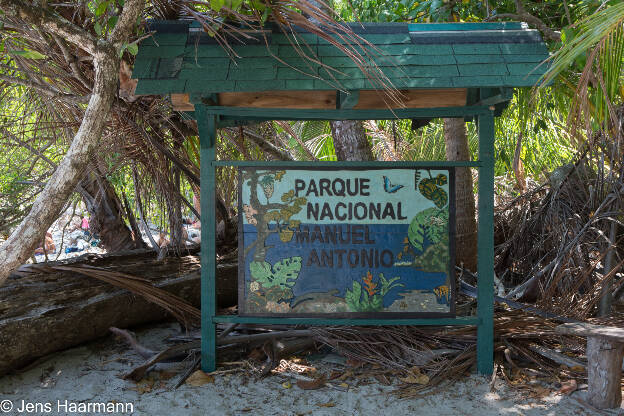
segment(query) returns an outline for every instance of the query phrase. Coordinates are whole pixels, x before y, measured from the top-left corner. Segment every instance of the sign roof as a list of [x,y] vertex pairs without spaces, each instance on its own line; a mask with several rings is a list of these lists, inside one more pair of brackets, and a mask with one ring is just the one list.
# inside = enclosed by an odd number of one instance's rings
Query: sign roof
[[[548,67],[541,64],[549,55],[539,33],[518,22],[486,23],[453,23],[431,24],[385,23],[350,24],[351,30],[368,42],[365,63],[359,67],[336,46],[313,34],[301,31],[288,35],[269,29],[244,40],[244,44],[230,36],[228,40],[232,48],[230,55],[214,38],[209,36],[195,23],[188,21],[153,21],[149,26],[156,34],[141,43],[134,67],[133,78],[139,78],[136,94],[165,94],[169,93],[204,94],[228,92],[278,91],[299,90],[365,90],[378,89],[365,74],[375,63],[397,89],[452,88],[524,87],[534,85]],[[361,47],[343,39],[336,40],[361,52]],[[313,57],[314,61],[302,57],[302,55]]]

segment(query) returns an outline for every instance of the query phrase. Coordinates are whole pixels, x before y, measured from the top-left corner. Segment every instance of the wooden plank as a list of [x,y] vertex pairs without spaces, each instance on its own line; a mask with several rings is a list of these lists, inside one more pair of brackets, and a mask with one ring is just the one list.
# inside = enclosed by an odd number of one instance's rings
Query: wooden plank
[[[259,108],[321,109],[336,109],[336,90],[326,90],[324,91],[315,91],[313,95],[308,91],[277,91],[255,92],[231,92],[219,94],[219,106],[228,107]],[[462,88],[454,89],[414,89],[398,90],[401,95],[400,103],[391,103],[382,92],[371,90],[360,91],[358,103],[352,108],[357,109],[415,108],[426,108],[433,107],[437,108],[462,106],[466,104],[467,90]],[[186,108],[190,103],[187,95],[176,96],[176,104],[182,108]]]
[[563,334],[590,337],[602,337],[622,342],[624,342],[624,328],[598,325],[586,323],[566,323],[556,327],[555,332]]
[[400,95],[399,99],[400,103],[389,101],[388,97],[381,91],[360,91],[359,102],[353,109],[397,108],[427,108],[456,107],[466,105],[467,89],[452,89],[429,89],[399,90]]
[[202,248],[201,257],[201,330],[202,334],[201,347],[201,364],[203,372],[211,372],[216,370],[216,327],[213,318],[216,314],[215,259],[216,261],[215,241],[216,216],[215,211],[215,171],[211,163],[215,160],[216,124],[216,116],[205,112],[206,106],[199,104],[196,110],[198,129],[200,137],[201,195],[201,213],[203,217],[201,243]]
[[[493,373],[494,337],[493,329],[494,297],[493,289],[494,277],[494,144],[494,137],[495,131],[493,110],[489,114],[478,116],[479,153],[479,159],[483,164],[478,170],[478,251],[477,314],[480,320],[477,330],[477,368],[480,374],[488,375]],[[481,99],[487,98],[481,95]]]
[[222,315],[213,317],[213,322],[220,323],[263,324],[294,325],[334,326],[335,325],[358,326],[408,325],[419,325],[423,326],[430,325],[434,326],[447,325],[474,325],[478,324],[478,317],[440,318],[414,319],[407,318],[400,319],[368,319],[362,318],[342,319],[336,318],[332,319],[316,318],[287,318],[247,317],[243,317],[235,315]]
[[318,109],[278,108],[257,108],[218,106],[207,106],[206,111],[212,114],[237,118],[250,118],[260,120],[372,120],[384,120],[406,118],[458,118],[471,117],[491,112],[488,106],[471,106],[431,108],[359,109]]
[[329,91],[317,91],[312,94],[308,91],[282,91],[248,92],[220,93],[218,101],[220,106],[255,108],[297,108],[301,109],[305,108],[322,109],[336,108],[336,94],[334,90]]
[[171,93],[171,102],[175,111],[194,111],[195,107],[189,100],[189,94],[177,93]]
[[[337,162],[327,161],[287,161],[275,160],[271,161],[229,160],[218,160],[213,162],[213,166],[250,167],[287,168],[293,168],[297,167],[304,168],[314,168],[335,167]],[[393,161],[392,166],[400,168],[414,168],[412,169],[439,167],[447,168],[448,167],[480,167],[481,163],[477,161]],[[350,168],[380,168],[387,167],[388,162],[380,161],[341,161],[339,165]]]

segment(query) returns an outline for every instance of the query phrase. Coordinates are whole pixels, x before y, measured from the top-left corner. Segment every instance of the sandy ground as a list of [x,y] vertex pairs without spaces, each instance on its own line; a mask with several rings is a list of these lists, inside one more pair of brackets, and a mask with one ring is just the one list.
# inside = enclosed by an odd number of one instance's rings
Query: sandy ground
[[[385,415],[466,415],[483,416],[506,415],[579,415],[618,414],[618,412],[594,412],[574,399],[584,399],[584,392],[574,392],[571,397],[549,394],[542,397],[523,396],[500,381],[496,383],[494,392],[490,392],[488,379],[477,376],[469,377],[440,392],[421,399],[398,400],[389,393],[394,387],[374,383],[359,386],[353,382],[345,392],[325,387],[319,390],[300,390],[293,380],[277,374],[258,380],[246,373],[221,374],[214,377],[214,382],[195,387],[186,384],[174,391],[179,373],[173,371],[178,364],[164,364],[150,373],[144,380],[138,383],[123,380],[119,376],[144,361],[136,354],[111,336],[96,342],[53,355],[24,372],[0,378],[0,408],[5,410],[4,414],[34,414],[38,415],[61,414],[204,415],[379,415],[381,411]],[[164,324],[142,330],[137,333],[138,339],[144,345],[155,349],[165,346],[163,340],[177,333],[177,325]],[[117,406],[118,412],[71,412],[80,407],[95,403],[107,403]],[[341,364],[325,359],[310,362],[321,371],[328,371]],[[282,383],[292,380],[292,387],[286,389]],[[32,412],[18,411],[29,405]]]

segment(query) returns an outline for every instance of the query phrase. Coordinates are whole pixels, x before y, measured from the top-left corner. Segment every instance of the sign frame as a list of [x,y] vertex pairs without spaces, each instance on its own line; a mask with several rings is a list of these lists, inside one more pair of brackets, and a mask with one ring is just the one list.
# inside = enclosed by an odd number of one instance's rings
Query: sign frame
[[[433,326],[477,326],[477,371],[482,374],[493,374],[494,336],[493,320],[494,306],[494,144],[495,128],[494,123],[496,107],[488,103],[446,108],[413,108],[394,110],[337,110],[292,109],[287,113],[282,109],[262,109],[236,108],[213,106],[201,100],[201,95],[194,98],[195,110],[191,115],[197,122],[200,139],[201,216],[205,220],[202,228],[201,277],[201,332],[201,369],[207,373],[217,369],[217,325],[227,324],[231,327],[241,324],[335,326],[375,326],[398,325]],[[347,161],[339,162],[316,161],[312,162],[286,161],[263,162],[283,167],[312,165],[316,167],[329,166],[353,167],[358,166],[370,167],[391,164],[398,167],[423,166],[449,166],[473,168],[478,169],[478,207],[477,300],[476,315],[458,316],[454,318],[411,318],[407,319],[343,318],[324,318],[250,317],[233,314],[217,313],[216,278],[216,265],[215,168],[222,166],[254,166],[259,162],[236,160],[216,160],[217,127],[229,126],[234,122],[243,124],[260,120],[329,120],[417,118],[420,117],[465,117],[476,121],[479,140],[478,160],[423,162],[418,163],[405,161],[387,162],[368,161],[364,162]],[[481,90],[481,100],[492,98],[492,90]]]
[[[289,318],[309,318],[352,319],[364,318],[379,319],[406,319],[423,318],[427,319],[436,318],[455,318],[456,314],[457,286],[457,276],[455,268],[456,240],[456,223],[455,172],[456,166],[442,165],[433,165],[429,163],[411,162],[410,167],[400,166],[392,162],[380,162],[384,165],[370,166],[346,166],[336,163],[336,167],[308,165],[304,162],[292,167],[285,167],[275,166],[275,163],[264,164],[256,161],[256,164],[237,167],[238,188],[238,261],[238,314],[242,317]],[[246,279],[246,258],[244,250],[244,240],[245,234],[243,228],[244,222],[242,213],[243,199],[243,185],[242,170],[257,170],[278,171],[276,170],[299,171],[368,171],[407,170],[444,170],[448,171],[448,202],[446,206],[449,216],[448,228],[449,256],[447,275],[450,283],[448,312],[417,312],[413,311],[399,312],[385,312],[381,311],[369,312],[335,312],[301,313],[287,312],[283,313],[257,312],[248,311],[245,307]]]

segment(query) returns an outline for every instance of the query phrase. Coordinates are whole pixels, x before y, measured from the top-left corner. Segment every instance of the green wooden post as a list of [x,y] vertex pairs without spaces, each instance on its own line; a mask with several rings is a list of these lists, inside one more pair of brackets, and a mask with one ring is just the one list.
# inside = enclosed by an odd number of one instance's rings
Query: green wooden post
[[216,115],[208,114],[203,104],[195,104],[195,110],[200,138],[200,190],[202,230],[201,235],[201,325],[202,329],[201,352],[201,367],[204,372],[211,372],[216,370],[216,324],[212,321],[216,313],[215,260],[215,169],[213,164],[215,160],[216,132]]
[[493,110],[490,114],[478,116],[479,152],[480,165],[478,179],[478,300],[477,311],[479,322],[477,330],[477,369],[480,374],[489,375],[493,370],[493,295],[494,253],[494,243],[493,239],[494,227],[493,220],[494,208],[494,117]]

